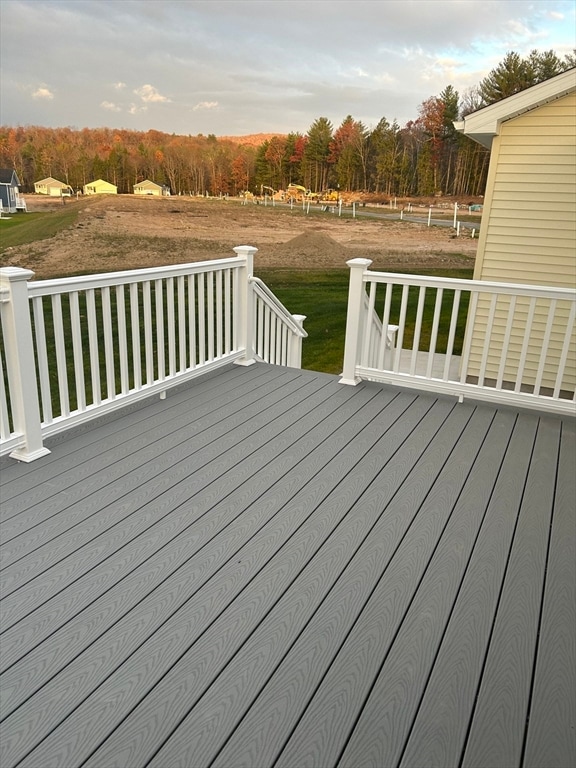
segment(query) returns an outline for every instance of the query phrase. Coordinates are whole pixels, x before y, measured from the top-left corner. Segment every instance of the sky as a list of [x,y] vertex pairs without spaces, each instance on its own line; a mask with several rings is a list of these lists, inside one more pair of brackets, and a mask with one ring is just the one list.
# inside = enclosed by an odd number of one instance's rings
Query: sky
[[402,125],[417,118],[421,103],[451,85],[461,94],[481,81],[511,50],[525,56],[532,50],[554,50],[561,59],[576,47],[576,0],[0,0],[0,124],[82,128],[107,127],[191,135],[241,136],[258,133],[306,133],[315,120],[324,116],[337,128],[348,115],[373,129],[383,117]]

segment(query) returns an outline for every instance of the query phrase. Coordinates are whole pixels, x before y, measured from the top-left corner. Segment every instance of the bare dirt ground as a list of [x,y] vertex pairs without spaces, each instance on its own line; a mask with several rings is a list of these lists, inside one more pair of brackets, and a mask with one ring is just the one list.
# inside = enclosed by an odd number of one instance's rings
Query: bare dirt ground
[[[312,208],[307,216],[298,205],[292,210],[285,206],[243,204],[237,199],[222,200],[180,197],[160,198],[121,195],[67,200],[64,205],[78,207],[79,215],[75,225],[50,239],[12,248],[2,256],[5,264],[30,268],[35,271],[37,278],[175,264],[234,256],[232,248],[238,245],[252,245],[258,248],[255,260],[255,270],[268,267],[314,269],[345,268],[347,260],[358,256],[373,259],[373,269],[402,269],[473,268],[478,242],[466,231],[458,238],[452,228],[428,227],[424,224],[376,219],[340,217]],[[62,208],[62,201],[34,195],[25,196],[29,212]],[[425,218],[428,210],[423,208],[421,216]]]

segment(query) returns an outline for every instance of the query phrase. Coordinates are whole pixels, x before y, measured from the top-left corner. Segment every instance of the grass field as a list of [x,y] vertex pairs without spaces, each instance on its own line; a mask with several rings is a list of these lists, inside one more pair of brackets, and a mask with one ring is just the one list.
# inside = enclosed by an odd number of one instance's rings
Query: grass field
[[73,225],[78,217],[78,208],[63,208],[62,211],[18,213],[5,220],[0,224],[0,253],[9,248],[26,244],[52,237],[61,231]]

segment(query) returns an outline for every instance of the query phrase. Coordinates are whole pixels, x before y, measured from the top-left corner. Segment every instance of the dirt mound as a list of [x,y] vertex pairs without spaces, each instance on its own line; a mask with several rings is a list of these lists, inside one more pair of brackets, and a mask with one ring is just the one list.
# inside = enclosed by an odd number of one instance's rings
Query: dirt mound
[[330,262],[332,264],[341,262],[343,266],[346,261],[353,257],[350,250],[345,246],[339,243],[329,235],[323,232],[311,229],[305,231],[286,242],[273,248],[276,256],[286,260],[287,264],[299,264],[303,261],[313,264]]

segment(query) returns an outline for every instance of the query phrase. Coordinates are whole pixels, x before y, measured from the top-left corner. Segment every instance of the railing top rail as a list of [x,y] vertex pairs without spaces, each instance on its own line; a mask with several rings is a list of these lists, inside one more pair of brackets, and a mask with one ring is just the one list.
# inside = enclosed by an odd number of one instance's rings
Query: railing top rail
[[308,334],[294,318],[294,317],[261,279],[254,276],[250,276],[249,281],[254,284],[255,291],[267,300],[268,305],[275,309],[276,313],[285,320],[293,332],[302,338],[307,338]]
[[185,275],[212,272],[225,268],[237,269],[245,265],[245,258],[241,256],[192,263],[114,272],[37,281],[28,282],[29,295],[36,297],[40,296],[106,287],[181,276]]
[[576,300],[576,289],[551,286],[532,285],[460,279],[381,272],[366,270],[363,276],[364,282],[391,283],[400,285],[432,287],[470,291],[484,293],[505,293],[515,295],[534,296],[538,297],[572,301]]

